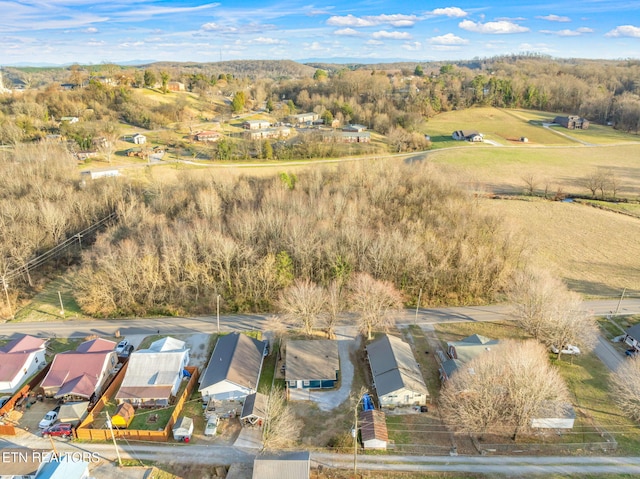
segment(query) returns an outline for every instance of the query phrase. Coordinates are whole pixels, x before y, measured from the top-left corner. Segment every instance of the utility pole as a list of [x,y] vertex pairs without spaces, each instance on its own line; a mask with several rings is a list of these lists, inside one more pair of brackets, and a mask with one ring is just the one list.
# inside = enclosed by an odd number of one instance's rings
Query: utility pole
[[6,280],[4,276],[2,278],[2,283],[5,294],[6,302],[11,317],[13,317],[12,308],[8,292],[8,285]]
[[619,309],[621,305],[621,301],[622,301],[624,296],[626,292],[626,288],[624,288],[620,298],[617,305],[616,310],[614,314],[617,315],[619,311]]
[[358,425],[358,410],[359,400],[354,407],[354,427],[353,431],[354,443],[354,460],[353,464],[354,474],[354,479],[357,479],[357,447]]
[[216,302],[217,318],[217,333],[219,336],[220,332],[220,296],[218,293]]
[[58,291],[58,295],[60,304],[60,313],[63,318],[65,314],[64,307],[60,291]]
[[106,412],[107,421],[108,425],[111,435],[113,443],[115,448],[118,461],[120,467],[122,467],[122,462],[117,445],[114,433],[113,432],[111,421],[108,411],[104,411]]
[[420,288],[419,295],[417,303],[415,315],[415,319],[414,323],[417,323],[418,317],[418,313],[420,305],[421,300],[422,288]]

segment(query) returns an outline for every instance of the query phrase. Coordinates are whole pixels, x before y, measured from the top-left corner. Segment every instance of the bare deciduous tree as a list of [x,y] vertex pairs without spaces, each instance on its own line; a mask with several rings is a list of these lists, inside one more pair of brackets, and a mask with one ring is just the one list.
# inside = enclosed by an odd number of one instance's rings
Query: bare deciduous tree
[[361,333],[366,335],[369,340],[373,338],[372,333],[374,328],[383,327],[385,328],[392,323],[391,313],[400,309],[403,305],[402,296],[390,282],[384,281],[376,280],[367,273],[358,273],[349,281],[350,301],[351,308],[359,314],[358,323],[358,327]]
[[298,279],[293,284],[282,291],[278,300],[278,306],[284,314],[287,319],[299,324],[304,330],[307,335],[311,335],[314,327],[318,322],[324,307],[324,294],[322,288],[307,279]]
[[558,359],[560,358],[562,347],[570,343],[586,350],[592,349],[597,338],[597,327],[593,317],[585,311],[580,298],[577,294],[568,291],[563,282],[551,276],[549,272],[539,269],[531,268],[524,271],[519,271],[515,274],[508,292],[508,297],[512,304],[514,314],[518,320],[521,327],[535,338],[548,346],[554,346],[558,348]]
[[636,356],[624,362],[615,372],[611,374],[609,383],[613,399],[619,407],[635,421],[640,421],[640,357]]
[[533,196],[534,195],[537,188],[537,181],[536,177],[532,174],[528,174],[524,176],[523,175],[522,179],[525,184],[525,193],[531,196]]
[[299,436],[302,425],[295,415],[292,409],[287,403],[284,391],[279,387],[275,387],[268,391],[262,391],[262,393],[267,395],[267,403],[265,409],[265,421],[262,432],[263,446],[265,450],[272,450],[290,447],[295,443]]
[[339,320],[339,315],[346,309],[346,302],[341,284],[338,280],[333,280],[328,286],[325,291],[325,322],[326,332],[329,339],[335,339],[335,328]]
[[470,362],[461,370],[457,371],[445,385],[440,396],[440,403],[445,421],[457,431],[482,435],[490,431],[496,433],[509,433],[515,441],[519,434],[529,429],[532,420],[541,414],[560,413],[566,406],[568,399],[567,389],[558,371],[550,366],[545,348],[538,341],[530,340],[525,342],[513,341],[506,341]]

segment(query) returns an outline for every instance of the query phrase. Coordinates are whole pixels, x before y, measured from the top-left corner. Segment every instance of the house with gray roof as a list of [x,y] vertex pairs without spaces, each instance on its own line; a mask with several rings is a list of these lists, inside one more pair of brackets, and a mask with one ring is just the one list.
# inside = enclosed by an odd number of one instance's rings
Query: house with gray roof
[[263,362],[264,353],[267,343],[239,333],[235,332],[228,335],[219,337],[208,365],[200,381],[199,391],[205,403],[211,399],[218,400],[243,400],[248,395],[256,392]]
[[378,398],[379,407],[390,407],[420,405],[426,404],[429,393],[418,364],[409,345],[396,337],[386,334],[367,345],[366,350],[374,385]]
[[302,452],[296,452],[279,455],[268,455],[258,456],[254,459],[254,463],[252,479],[310,479],[310,454],[307,450]]
[[267,416],[267,408],[268,396],[257,392],[246,396],[245,401],[244,401],[240,419],[242,426],[262,426]]
[[459,341],[451,341],[447,343],[447,352],[448,358],[443,361],[439,369],[440,377],[441,381],[446,381],[451,378],[454,373],[463,367],[463,365],[474,359],[485,352],[491,350],[492,347],[500,343],[498,340],[491,339],[478,334],[474,334]]
[[333,388],[336,384],[340,367],[338,344],[336,340],[289,340],[286,344],[285,362],[286,360],[285,379],[289,389],[316,389]]
[[177,394],[184,376],[184,369],[189,363],[189,351],[184,342],[171,337],[166,337],[151,344],[148,349],[136,350],[130,355],[126,372],[121,386],[115,397],[118,403],[127,402],[135,406],[141,405],[150,406],[166,406]]

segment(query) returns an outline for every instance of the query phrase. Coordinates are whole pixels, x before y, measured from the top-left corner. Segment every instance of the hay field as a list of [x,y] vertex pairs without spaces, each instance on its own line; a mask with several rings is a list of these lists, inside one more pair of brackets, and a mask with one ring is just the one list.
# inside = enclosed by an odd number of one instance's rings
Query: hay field
[[640,291],[640,220],[616,213],[600,210],[586,205],[538,200],[533,201],[480,199],[479,202],[482,208],[502,217],[510,228],[523,234],[526,240],[528,253],[533,262],[553,272],[566,281],[570,289],[591,297],[618,297],[625,288],[636,292]]

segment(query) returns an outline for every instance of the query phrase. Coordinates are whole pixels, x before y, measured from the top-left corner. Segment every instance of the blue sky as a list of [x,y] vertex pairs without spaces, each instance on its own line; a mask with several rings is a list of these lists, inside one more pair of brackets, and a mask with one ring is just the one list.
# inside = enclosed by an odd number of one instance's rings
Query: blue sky
[[108,2],[93,0],[0,0],[0,65],[13,65],[21,63],[51,63],[55,64],[121,62],[136,60],[179,61],[212,61],[240,59],[267,59],[352,58],[374,63],[378,59],[404,59],[408,61],[469,59],[512,53],[535,52],[557,57],[604,58],[640,58],[640,0],[527,1],[511,6],[495,0],[480,6],[475,2],[436,3],[429,1],[394,1],[376,0],[331,2],[322,0],[310,4],[307,0],[253,0],[208,2],[204,1],[114,0]]

